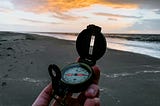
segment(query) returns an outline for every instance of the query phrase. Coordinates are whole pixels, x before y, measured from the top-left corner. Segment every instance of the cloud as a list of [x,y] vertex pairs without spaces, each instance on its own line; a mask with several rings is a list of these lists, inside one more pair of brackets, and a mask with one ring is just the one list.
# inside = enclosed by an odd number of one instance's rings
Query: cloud
[[[134,9],[138,8],[149,9],[160,9],[160,0],[33,0],[10,0],[10,1],[14,6],[14,8],[25,11],[29,12],[40,13],[38,14],[45,13],[53,13],[53,16],[60,19],[67,20],[65,19],[72,20],[76,20],[79,18],[87,18],[85,17],[76,17],[70,14],[66,14],[69,10],[86,7],[97,4],[102,5],[107,7],[116,8],[121,8]],[[97,13],[96,13],[97,15],[106,16],[112,15],[112,19],[113,17],[133,18],[139,18],[141,17],[131,16],[127,16],[111,14]],[[159,13],[159,11],[155,12],[158,13]]]
[[139,5],[139,7],[143,9],[143,8],[148,9],[160,9],[160,0],[136,0]]
[[103,5],[108,7],[117,8],[125,8],[130,9],[135,8],[152,9],[160,9],[160,0],[10,0],[14,5],[15,8],[25,11],[35,12],[37,13],[54,12],[52,13],[59,12],[65,12],[70,10],[73,9],[87,7],[96,4]]
[[119,7],[123,7],[123,5],[128,5],[126,4],[131,5],[133,6],[134,5],[138,7],[138,8],[149,9],[156,9],[160,8],[160,0],[104,0],[104,2],[108,2],[113,4],[122,5]]
[[[145,9],[152,9],[151,11],[157,13],[155,14],[160,14],[160,0],[5,0],[10,2],[9,5],[12,4],[12,7],[14,7],[14,10],[20,10],[26,12],[32,12],[37,14],[38,15],[42,13],[47,13],[51,14],[50,16],[54,19],[60,19],[59,22],[66,22],[66,20],[72,20],[76,22],[75,20],[87,18],[86,15],[86,13],[88,17],[89,22],[92,22],[92,20],[89,20],[90,16],[95,15],[108,17],[108,20],[112,20],[111,23],[115,23],[119,22],[116,20],[119,18],[125,18],[127,20],[126,18],[137,19],[140,19],[135,21],[139,21],[137,22],[130,26],[128,27],[125,23],[124,27],[127,26],[128,28],[128,30],[138,30],[142,29],[143,30],[147,29],[149,30],[154,29],[152,30],[159,28],[158,22],[159,24],[160,20],[141,20],[146,17],[144,16],[148,13],[143,13],[144,11],[143,10],[144,10],[148,12],[149,11]],[[94,4],[95,8],[97,6],[98,11],[100,10],[100,12],[94,13],[96,8],[92,9],[94,10],[87,10],[90,8],[85,8],[86,10],[86,12],[84,10],[84,14],[81,10],[80,12],[82,12],[81,14],[70,11],[73,9],[80,9],[86,7],[93,6]],[[103,5],[103,7],[110,7],[110,9],[113,9],[112,13],[107,13],[107,11],[102,10],[102,11],[98,8],[99,5]],[[133,15],[122,15],[124,13],[123,10],[118,8],[123,8],[130,11],[134,10],[136,11],[137,9],[137,12],[133,12]],[[32,22],[33,23],[45,23],[45,21],[34,21],[37,19],[35,18],[34,20],[26,19],[25,20],[21,19],[24,21]],[[5,11],[1,9],[1,0],[0,3],[0,11]],[[7,5],[5,5],[6,8],[10,7]],[[145,17],[141,17],[140,15],[145,15],[143,16]],[[95,17],[97,16],[93,17],[99,19],[99,17]],[[138,9],[144,9],[141,11],[141,10]],[[135,14],[140,14],[138,15],[134,15]],[[96,22],[99,24],[99,21]],[[117,21],[118,22],[113,22],[113,21]],[[150,18],[153,16],[149,17]],[[115,27],[114,25],[113,28]]]
[[157,10],[153,12],[157,13],[155,14],[160,14],[160,9]]
[[10,12],[11,10],[12,8],[13,10],[13,4],[11,2],[7,1],[0,1],[0,12]]
[[39,21],[30,19],[26,19],[22,18],[20,20],[28,22],[34,23],[47,24],[62,24],[60,23],[55,22],[51,22]]
[[45,10],[45,8],[47,4],[47,0],[33,0],[35,1],[31,0],[10,0],[14,5],[16,9],[25,11],[34,12],[41,12],[39,11],[43,12],[47,12]]
[[[35,1],[31,0],[11,0],[11,1],[15,6],[15,8],[24,10],[25,11],[29,11],[38,13],[47,12],[65,12],[71,9],[87,7],[95,4],[105,5],[106,6],[116,8],[137,8],[137,4],[127,3],[120,3],[116,1],[112,0],[33,0]],[[121,0],[117,0],[119,1]]]
[[4,13],[9,12],[11,11],[7,9],[0,8],[0,12]]
[[141,18],[143,17],[135,16],[130,16],[117,14],[103,13],[94,13],[95,15],[104,16],[112,18]]
[[118,21],[117,20],[116,18],[108,18],[108,20],[114,21]]
[[89,17],[83,16],[73,16],[69,14],[63,13],[56,13],[52,15],[53,17],[64,20],[76,20],[84,18],[87,19]]
[[[159,31],[159,25],[160,19],[146,19],[135,23],[130,27],[127,28],[127,30],[132,30],[145,31],[150,30],[148,31],[153,30],[155,30]],[[144,31],[143,33],[145,33]]]

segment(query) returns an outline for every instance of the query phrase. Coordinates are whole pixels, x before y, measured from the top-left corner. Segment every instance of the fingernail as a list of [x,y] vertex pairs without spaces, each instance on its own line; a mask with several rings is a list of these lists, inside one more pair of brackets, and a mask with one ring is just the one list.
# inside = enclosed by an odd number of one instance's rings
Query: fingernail
[[89,88],[87,92],[93,96],[97,95],[96,94],[96,90],[92,88]]

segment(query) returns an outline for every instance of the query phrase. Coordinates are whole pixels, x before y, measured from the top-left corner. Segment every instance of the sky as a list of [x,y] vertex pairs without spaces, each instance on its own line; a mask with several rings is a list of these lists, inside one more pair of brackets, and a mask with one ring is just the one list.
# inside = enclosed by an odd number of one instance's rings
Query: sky
[[79,32],[83,29],[88,25],[93,24],[97,25],[101,27],[103,33],[141,33],[160,34],[160,0],[0,0],[0,31],[19,31],[50,32]]

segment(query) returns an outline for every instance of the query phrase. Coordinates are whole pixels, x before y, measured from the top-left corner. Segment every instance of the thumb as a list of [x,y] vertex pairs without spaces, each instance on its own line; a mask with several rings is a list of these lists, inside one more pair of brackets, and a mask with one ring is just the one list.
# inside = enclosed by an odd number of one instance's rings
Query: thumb
[[52,85],[50,82],[50,84],[46,86],[40,94],[32,105],[33,106],[48,106],[50,102],[52,94]]
[[91,99],[89,98],[85,101],[84,106],[100,106],[100,99],[99,98],[95,98]]

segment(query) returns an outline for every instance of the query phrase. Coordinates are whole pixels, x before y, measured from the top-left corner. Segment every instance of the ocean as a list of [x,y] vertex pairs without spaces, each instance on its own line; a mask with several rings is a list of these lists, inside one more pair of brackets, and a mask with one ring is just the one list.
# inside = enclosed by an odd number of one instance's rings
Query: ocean
[[[107,44],[107,48],[118,50],[130,52],[137,53],[150,56],[155,58],[159,58],[160,60],[160,34],[104,34],[106,38]],[[43,32],[39,33],[33,33],[36,34],[46,36],[54,37],[60,39],[68,40],[72,41],[76,41],[76,39],[78,34],[68,33],[58,33],[46,32]]]

